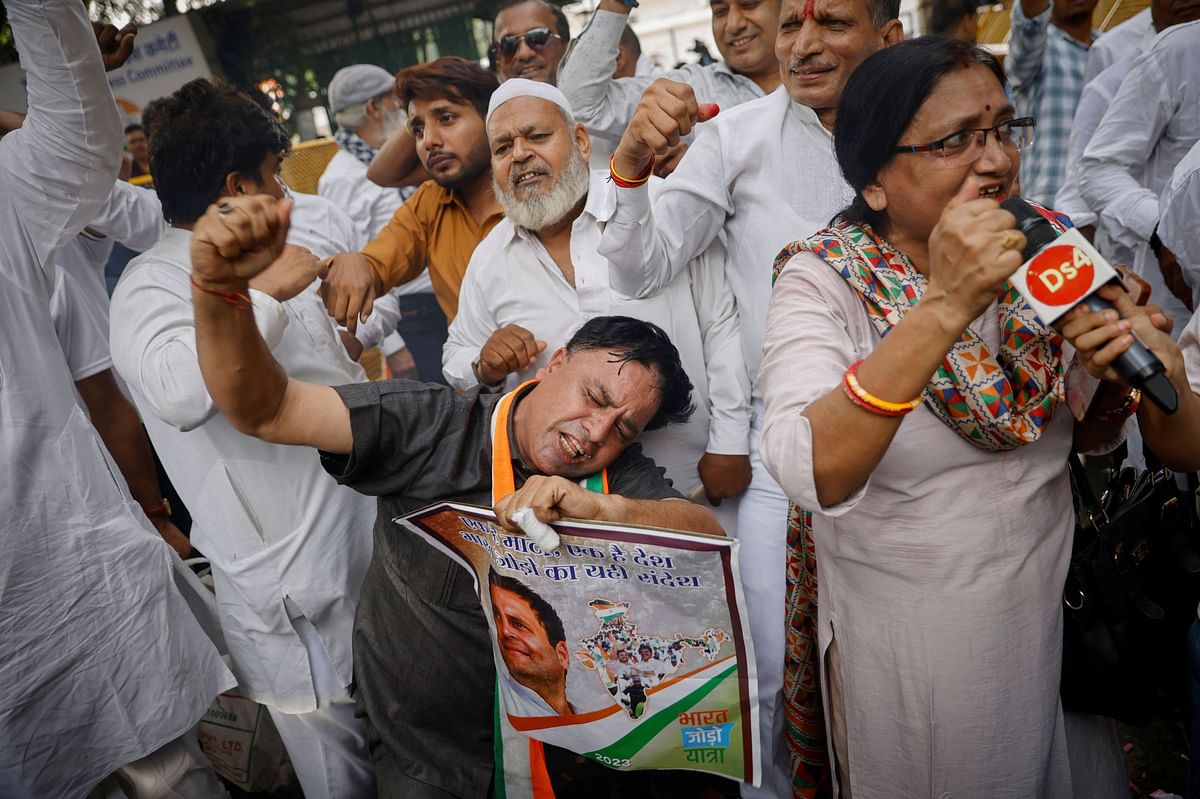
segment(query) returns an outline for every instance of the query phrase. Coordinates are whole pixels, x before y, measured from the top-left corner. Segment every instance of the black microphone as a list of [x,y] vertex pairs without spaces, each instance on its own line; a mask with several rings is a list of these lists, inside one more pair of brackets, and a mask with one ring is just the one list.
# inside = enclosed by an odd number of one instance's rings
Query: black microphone
[[[1040,213],[1028,203],[1018,198],[1009,198],[1000,205],[1016,216],[1018,228],[1028,240],[1022,254],[1025,262],[1012,279],[1013,283],[1047,325],[1079,304],[1097,312],[1115,308],[1112,304],[1095,293],[1101,286],[1119,278],[1116,272],[1076,229],[1062,234]],[[1178,408],[1178,394],[1166,375],[1162,362],[1135,337],[1132,345],[1115,360],[1112,368],[1131,386],[1137,388],[1167,414],[1173,414]]]

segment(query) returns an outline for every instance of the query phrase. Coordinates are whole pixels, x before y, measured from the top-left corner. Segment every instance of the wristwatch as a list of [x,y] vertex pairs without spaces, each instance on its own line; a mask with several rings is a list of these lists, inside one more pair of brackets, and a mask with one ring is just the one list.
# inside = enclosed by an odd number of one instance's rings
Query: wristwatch
[[472,372],[479,385],[489,392],[493,392],[503,386],[505,382],[503,378],[499,381],[495,383],[486,383],[481,376],[480,370],[481,360],[481,356],[477,356],[471,363]]
[[631,9],[637,8],[639,5],[638,0],[619,0],[622,4]]

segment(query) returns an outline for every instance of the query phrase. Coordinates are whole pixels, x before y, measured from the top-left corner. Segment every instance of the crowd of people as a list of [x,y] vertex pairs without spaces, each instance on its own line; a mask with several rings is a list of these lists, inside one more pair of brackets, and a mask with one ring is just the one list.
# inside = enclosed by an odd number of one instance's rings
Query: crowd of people
[[[1059,698],[1064,585],[1075,524],[1067,458],[1128,445],[1181,472],[1200,469],[1200,243],[1191,226],[1200,210],[1200,4],[1163,0],[1107,33],[1091,28],[1096,0],[1015,0],[1005,63],[976,46],[973,3],[934,3],[935,36],[905,38],[898,0],[711,0],[713,35],[723,60],[662,71],[643,55],[627,19],[637,0],[603,0],[575,39],[560,8],[544,0],[504,0],[495,18],[488,66],[449,56],[398,71],[363,63],[339,69],[326,88],[338,146],[313,195],[290,190],[279,176],[292,143],[280,119],[253,96],[221,80],[194,79],[123,127],[104,74],[131,54],[135,31],[90,23],[76,0],[5,0],[27,81],[28,114],[0,114],[0,328],[0,441],[11,465],[0,478],[0,641],[0,797],[227,797],[197,739],[197,724],[214,697],[232,688],[267,707],[309,799],[489,797],[504,789],[493,767],[501,742],[493,640],[503,655],[505,690],[567,717],[567,646],[557,614],[521,581],[493,572],[491,629],[467,571],[391,521],[437,500],[493,506],[499,525],[519,532],[518,511],[736,536],[757,681],[760,785],[661,772],[640,779],[545,746],[551,795],[807,797],[1121,797],[1129,794],[1113,720],[1063,711]],[[1128,264],[1153,287],[1145,306],[1114,284],[1100,290],[1115,310],[1076,309],[1047,326],[1010,283],[1027,241],[1002,201],[1021,196],[1060,231],[1075,226],[1110,260]],[[636,720],[683,644],[629,639],[600,662],[613,699]],[[1122,380],[1112,364],[1137,339],[1160,359],[1181,401],[1169,415]],[[358,358],[379,345],[411,354],[409,379],[368,381]],[[1064,399],[1072,370],[1101,381],[1088,413],[1078,419]],[[103,270],[115,242],[137,251],[109,298]],[[211,592],[182,560],[199,553],[211,564]],[[1200,746],[1193,748],[1191,787],[1200,797]],[[602,472],[604,493],[584,485]]]

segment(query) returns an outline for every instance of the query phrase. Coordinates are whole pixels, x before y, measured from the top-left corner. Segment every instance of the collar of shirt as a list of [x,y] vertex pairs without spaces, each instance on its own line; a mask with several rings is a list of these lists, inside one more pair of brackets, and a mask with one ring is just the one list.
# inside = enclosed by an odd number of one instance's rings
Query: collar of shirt
[[190,271],[190,247],[192,232],[182,228],[170,226],[154,248],[157,256],[165,263]]
[[712,69],[714,73],[722,74],[728,76],[731,80],[744,83],[753,88],[757,96],[762,96],[765,94],[757,83],[747,76],[741,73],[736,72],[724,61],[719,61],[712,65]]
[[537,384],[529,386],[513,399],[512,408],[507,421],[507,434],[509,438],[515,480],[514,484],[518,487],[522,486],[529,477],[540,473],[526,465],[522,459],[514,435],[514,422],[517,408],[521,402]]
[[443,205],[453,204],[461,211],[465,218],[477,231],[487,226],[493,220],[503,218],[503,210],[498,211],[489,216],[481,223],[477,222],[472,211],[459,191],[433,183],[437,195],[435,199],[438,204]]

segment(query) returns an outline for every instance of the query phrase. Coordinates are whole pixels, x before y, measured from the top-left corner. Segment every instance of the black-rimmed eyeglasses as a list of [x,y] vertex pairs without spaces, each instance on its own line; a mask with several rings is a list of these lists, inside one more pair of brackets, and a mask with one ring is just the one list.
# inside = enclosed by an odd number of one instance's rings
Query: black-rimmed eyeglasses
[[972,163],[981,156],[987,144],[988,135],[993,134],[997,142],[1004,148],[1010,150],[1021,150],[1029,146],[1034,140],[1035,119],[1031,117],[1023,117],[1003,122],[992,127],[962,130],[936,141],[925,144],[911,145],[898,145],[892,150],[896,153],[928,153],[941,158],[950,163],[960,164],[970,157]]

